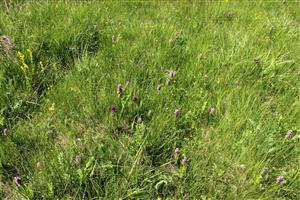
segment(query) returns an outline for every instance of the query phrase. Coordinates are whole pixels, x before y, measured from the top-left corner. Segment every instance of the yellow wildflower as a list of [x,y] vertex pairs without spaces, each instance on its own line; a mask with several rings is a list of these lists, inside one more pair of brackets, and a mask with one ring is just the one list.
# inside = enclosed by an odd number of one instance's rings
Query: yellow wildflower
[[24,63],[24,54],[22,52],[18,52],[18,56],[20,61],[23,63]]
[[27,51],[29,54],[30,59],[32,62],[33,58],[32,51],[29,49],[27,49]]
[[25,73],[28,68],[29,70],[29,66],[25,63],[22,63],[21,67],[20,65],[21,70]]
[[22,65],[20,67],[23,72],[25,73],[26,72],[26,68]]
[[43,74],[45,70],[45,68],[41,60],[40,63],[41,73]]
[[26,69],[29,69],[29,66],[25,63],[23,63],[23,67]]

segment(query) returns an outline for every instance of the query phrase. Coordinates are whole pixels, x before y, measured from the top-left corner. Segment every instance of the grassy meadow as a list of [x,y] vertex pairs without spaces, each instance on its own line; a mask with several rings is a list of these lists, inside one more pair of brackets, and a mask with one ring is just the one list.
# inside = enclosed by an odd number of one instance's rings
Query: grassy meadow
[[228,199],[260,199],[264,200],[287,199],[300,200],[300,1],[234,1],[143,1],[7,0],[1,2],[0,19],[0,200],[34,199],[38,200],[47,199],[185,199],[215,200]]

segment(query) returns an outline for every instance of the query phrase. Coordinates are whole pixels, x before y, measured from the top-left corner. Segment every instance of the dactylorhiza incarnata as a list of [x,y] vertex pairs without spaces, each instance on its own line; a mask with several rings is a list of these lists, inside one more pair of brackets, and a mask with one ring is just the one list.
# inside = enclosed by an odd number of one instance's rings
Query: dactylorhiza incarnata
[[111,112],[114,113],[116,112],[116,108],[115,105],[112,105],[111,108]]
[[14,181],[17,186],[21,186],[21,181],[22,183],[21,178],[20,176],[15,176],[14,179]]
[[120,82],[117,87],[117,93],[119,97],[121,96],[123,91],[122,86],[122,85]]
[[292,136],[294,135],[292,130],[288,130],[287,135],[286,133],[286,137],[290,139],[290,138],[294,137]]
[[262,177],[263,176],[266,176],[269,172],[269,168],[265,167],[264,167],[261,172]]
[[208,112],[210,115],[214,114],[215,110],[215,108],[211,107],[209,109],[208,107]]
[[157,91],[160,91],[161,89],[161,85],[159,83],[156,88]]
[[81,160],[81,159],[80,155],[76,155],[75,158],[75,162],[78,164]]
[[138,123],[142,123],[143,122],[143,118],[142,117],[138,117],[137,122]]
[[172,84],[172,80],[171,79],[167,79],[166,83],[167,85],[171,85]]
[[283,176],[278,176],[276,179],[276,183],[281,185],[285,183],[285,177]]
[[36,164],[36,168],[39,169],[43,168],[43,166],[44,166],[42,162],[37,162]]
[[8,134],[8,130],[9,129],[5,128],[3,130],[3,136],[7,136]]
[[188,157],[185,155],[183,155],[182,163],[183,165],[187,165],[189,161]]
[[172,78],[176,76],[176,71],[172,70],[170,70],[169,73],[169,77]]
[[181,114],[179,109],[175,109],[175,114],[176,118],[180,117]]

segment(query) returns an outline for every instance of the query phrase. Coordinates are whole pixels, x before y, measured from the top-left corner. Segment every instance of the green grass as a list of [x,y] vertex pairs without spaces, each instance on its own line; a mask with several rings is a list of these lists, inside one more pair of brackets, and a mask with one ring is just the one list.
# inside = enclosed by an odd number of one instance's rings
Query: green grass
[[[16,50],[10,59],[2,55],[0,62],[0,130],[8,129],[8,135],[0,134],[0,199],[206,199],[300,199],[300,105],[299,96],[300,78],[298,73],[300,60],[300,5],[298,1],[215,1],[157,2],[43,1],[18,1],[8,0],[8,10],[3,6],[0,11],[0,35],[7,35],[15,42]],[[21,68],[22,62],[17,55],[17,50],[25,55],[24,61],[30,68],[24,73]],[[124,88],[119,97],[116,88],[120,82]],[[22,181],[19,187],[14,181],[15,176],[20,176]],[[170,70],[176,71],[176,76],[170,79],[168,75]],[[279,176],[285,176],[281,184],[276,181]],[[175,109],[179,109],[181,116],[175,117]],[[292,137],[287,137],[288,129],[293,131]],[[210,115],[209,108],[215,108],[215,112]],[[181,162],[185,155],[189,162]],[[116,112],[111,112],[112,105],[116,107]],[[40,61],[45,69],[41,73]],[[27,50],[32,50],[32,60]],[[173,80],[170,85],[166,84],[168,79]],[[174,153],[178,146],[180,154]],[[160,83],[161,91],[156,89]]]

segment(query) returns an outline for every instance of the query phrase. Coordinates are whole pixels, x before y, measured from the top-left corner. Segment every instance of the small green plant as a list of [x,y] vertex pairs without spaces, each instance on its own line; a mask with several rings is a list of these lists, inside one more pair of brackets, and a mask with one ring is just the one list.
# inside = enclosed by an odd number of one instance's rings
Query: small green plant
[[97,163],[94,157],[91,157],[87,162],[84,168],[82,169],[78,169],[77,171],[79,178],[80,185],[85,184],[89,180],[87,179],[91,177],[95,174],[94,173]]

